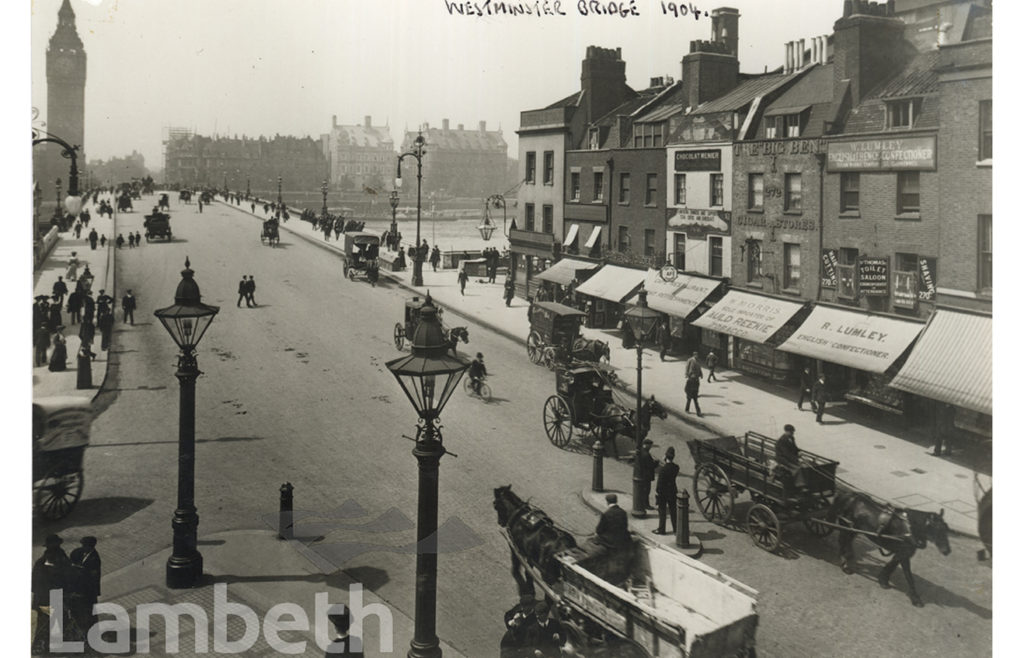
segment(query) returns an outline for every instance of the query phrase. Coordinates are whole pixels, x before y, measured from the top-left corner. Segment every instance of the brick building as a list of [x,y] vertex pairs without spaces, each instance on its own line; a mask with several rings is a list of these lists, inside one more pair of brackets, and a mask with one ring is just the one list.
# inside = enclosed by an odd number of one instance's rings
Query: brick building
[[332,116],[332,127],[330,133],[323,135],[321,141],[325,148],[324,155],[330,166],[330,184],[343,190],[362,190],[365,186],[377,190],[390,189],[395,173],[397,152],[388,126],[373,126],[371,116],[365,116],[362,125],[338,125],[336,116]]
[[[507,176],[508,164],[508,147],[501,130],[487,131],[486,121],[480,121],[476,130],[466,130],[462,124],[452,129],[448,119],[443,119],[441,128],[432,128],[425,123],[422,132],[426,145],[426,153],[422,162],[422,192],[425,198],[432,195],[438,198],[465,197],[478,197],[483,199],[492,194],[506,191],[510,186]],[[403,162],[403,179],[415,181],[416,177],[416,162],[414,158],[406,158]],[[413,143],[419,133],[415,131],[406,131],[400,148],[402,153],[411,151]]]

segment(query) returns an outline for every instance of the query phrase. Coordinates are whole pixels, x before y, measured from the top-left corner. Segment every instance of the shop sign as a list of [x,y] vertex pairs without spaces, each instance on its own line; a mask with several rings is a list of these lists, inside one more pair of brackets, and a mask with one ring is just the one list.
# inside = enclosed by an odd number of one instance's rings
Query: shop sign
[[918,301],[918,291],[917,272],[894,271],[894,285],[892,299],[892,303],[894,307],[910,309],[916,309]]
[[689,151],[681,150],[675,152],[675,163],[674,167],[675,171],[721,171],[721,149],[712,149],[708,150],[695,150]]
[[831,288],[836,288],[838,281],[837,274],[838,258],[836,249],[827,249],[822,253],[823,267],[823,274],[821,282],[822,287]]
[[858,286],[861,296],[889,296],[889,257],[885,257],[859,257],[858,262]]
[[935,278],[936,264],[934,258],[919,258],[919,275],[918,298],[923,301],[934,301],[936,294],[936,287]]
[[746,226],[770,228],[784,229],[805,230],[813,231],[817,229],[817,222],[811,219],[807,219],[797,216],[786,216],[774,217],[770,219],[766,218],[764,214],[748,215],[736,215],[736,224],[740,226]]
[[797,139],[795,140],[777,140],[758,142],[741,142],[734,144],[734,155],[745,156],[796,154],[815,154],[823,151],[824,139]]
[[865,140],[850,142],[829,142],[827,148],[827,171],[916,170],[936,170],[936,142],[934,136],[923,136],[886,139]]
[[725,211],[691,208],[684,209],[668,209],[668,226],[672,229],[683,229],[694,237],[710,232],[729,233],[732,216],[731,211]]

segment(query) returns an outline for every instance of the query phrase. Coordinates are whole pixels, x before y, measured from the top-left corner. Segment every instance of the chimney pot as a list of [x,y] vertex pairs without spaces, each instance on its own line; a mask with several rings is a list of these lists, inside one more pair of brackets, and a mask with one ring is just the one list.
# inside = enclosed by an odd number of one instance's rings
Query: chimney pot
[[449,132],[449,119],[445,118],[442,121],[442,129],[445,133]]
[[371,115],[365,115],[364,118],[364,124],[366,128],[370,128],[372,126],[371,119]]
[[487,121],[483,120],[479,122],[479,131],[481,132],[485,132],[486,130],[486,122]]
[[332,115],[332,128],[336,128],[337,126],[337,117],[336,115]]

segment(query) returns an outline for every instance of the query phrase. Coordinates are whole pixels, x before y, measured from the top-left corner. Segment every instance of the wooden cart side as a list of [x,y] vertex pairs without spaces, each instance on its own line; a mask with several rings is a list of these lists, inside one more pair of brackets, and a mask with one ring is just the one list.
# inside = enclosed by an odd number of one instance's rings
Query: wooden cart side
[[[805,484],[808,492],[826,495],[832,495],[836,492],[835,477],[839,462],[800,448],[800,454]],[[748,431],[744,436],[745,452],[749,455],[763,456],[766,464],[768,459],[774,460],[775,448],[777,440],[756,432]]]

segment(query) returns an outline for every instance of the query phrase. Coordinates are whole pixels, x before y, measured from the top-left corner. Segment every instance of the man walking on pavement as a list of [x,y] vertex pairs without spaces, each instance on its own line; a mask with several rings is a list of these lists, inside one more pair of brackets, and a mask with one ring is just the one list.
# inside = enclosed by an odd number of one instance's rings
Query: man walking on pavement
[[598,545],[614,550],[626,547],[630,542],[628,519],[627,513],[617,505],[617,495],[609,492],[605,497],[608,507],[602,514],[596,529],[595,541]]
[[664,361],[666,353],[671,349],[672,344],[672,340],[670,324],[670,320],[666,317],[658,328],[658,342],[660,346],[659,356],[661,361]]
[[464,297],[465,288],[469,278],[464,266],[460,270],[458,276],[458,280],[460,287],[460,292]]
[[99,238],[97,231],[93,228],[90,232],[88,236],[88,240],[90,244],[90,248],[95,251],[97,247],[97,242]]
[[64,298],[68,291],[67,286],[63,279],[63,276],[58,276],[58,280],[53,284],[52,291],[53,296],[57,299],[57,304],[59,305],[63,304]]
[[825,409],[827,398],[827,393],[824,374],[822,374],[814,384],[812,388],[812,400],[816,413],[816,423],[822,423],[822,416]]
[[679,471],[679,466],[674,463],[675,450],[673,446],[666,448],[665,459],[658,474],[656,489],[656,499],[658,510],[659,524],[654,534],[665,535],[666,515],[669,519],[673,535],[675,531],[675,503],[678,492],[676,481]]
[[141,246],[142,244],[142,240],[141,235],[138,230],[135,233],[135,241],[137,246]]
[[686,381],[684,387],[684,392],[686,396],[686,402],[685,409],[686,413],[690,413],[690,404],[693,403],[698,417],[702,417],[702,413],[698,401],[700,384],[703,374],[698,361],[698,353],[695,351],[687,363],[686,370]]
[[101,335],[101,350],[107,351],[110,346],[113,326],[114,322],[114,315],[111,309],[98,315],[97,323],[97,327],[100,331]]
[[[805,400],[812,397],[812,388],[814,380],[809,367],[805,367],[802,372],[800,378],[800,396],[798,400],[798,410],[802,410],[802,405]],[[812,411],[815,411],[813,399],[811,399],[811,403]]]
[[136,300],[132,293],[132,289],[127,289],[126,294],[122,297],[123,322],[134,325],[134,311],[136,307]]
[[504,295],[505,303],[506,307],[510,307],[511,302],[514,297],[514,293],[515,289],[513,280],[510,274],[506,279],[504,286]]
[[717,381],[715,377],[715,369],[717,365],[718,358],[714,350],[710,350],[706,359],[706,364],[709,370],[707,381],[709,384],[712,380]]
[[[241,303],[243,299],[247,299],[247,287],[248,283],[244,274],[238,285],[238,300],[235,307],[240,307]],[[247,304],[248,307],[248,301]]]
[[97,616],[93,614],[93,608],[97,601],[100,594],[101,568],[101,559],[96,549],[97,538],[93,536],[85,536],[80,540],[81,546],[72,551],[69,559],[74,576],[73,583],[71,613],[78,624],[79,629],[83,634],[87,632],[97,620]]
[[256,287],[253,275],[249,275],[246,292],[246,298],[247,306],[258,306],[254,298],[254,294]]
[[640,501],[643,505],[644,509],[653,509],[649,499],[652,482],[654,481],[657,467],[657,462],[653,457],[650,452],[653,442],[651,439],[644,439],[639,458],[639,468],[641,480]]

